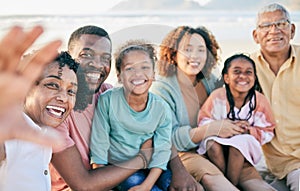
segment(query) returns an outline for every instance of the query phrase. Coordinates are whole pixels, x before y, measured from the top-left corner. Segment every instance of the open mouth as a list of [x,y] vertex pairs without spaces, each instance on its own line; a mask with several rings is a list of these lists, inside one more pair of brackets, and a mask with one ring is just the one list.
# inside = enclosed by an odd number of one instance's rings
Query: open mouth
[[66,109],[65,108],[56,106],[48,105],[47,107],[46,105],[46,110],[53,116],[58,118],[62,118],[64,114],[66,111]]
[[267,41],[272,42],[277,42],[282,40],[284,38],[277,37],[279,38],[271,38]]
[[189,62],[189,65],[195,67],[197,67],[201,64],[198,62]]
[[241,86],[246,85],[248,84],[248,83],[244,81],[242,82],[238,82],[238,85],[243,85]]
[[97,84],[104,79],[105,79],[106,75],[106,73],[105,72],[101,72],[97,71],[99,72],[86,72],[87,81],[90,83],[94,83]]
[[96,83],[101,76],[101,74],[99,73],[87,73],[86,75],[89,79],[91,81],[96,81]]
[[136,86],[141,85],[147,82],[145,81],[147,80],[133,80],[131,83]]

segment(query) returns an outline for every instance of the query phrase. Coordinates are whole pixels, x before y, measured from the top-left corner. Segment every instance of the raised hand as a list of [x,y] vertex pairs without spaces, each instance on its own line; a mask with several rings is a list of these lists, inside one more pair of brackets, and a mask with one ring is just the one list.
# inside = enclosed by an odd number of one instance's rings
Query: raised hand
[[22,114],[22,103],[31,86],[40,75],[43,70],[45,65],[53,60],[57,54],[57,50],[61,44],[61,40],[56,40],[47,44],[30,56],[30,58],[25,61],[21,61],[22,56],[43,32],[43,28],[40,26],[36,26],[27,32],[18,26],[14,26],[2,39],[0,42],[0,116],[0,143],[6,140],[17,138],[41,144],[52,145],[59,144],[58,133],[51,128],[47,128],[47,131],[42,131],[31,128],[25,121]]

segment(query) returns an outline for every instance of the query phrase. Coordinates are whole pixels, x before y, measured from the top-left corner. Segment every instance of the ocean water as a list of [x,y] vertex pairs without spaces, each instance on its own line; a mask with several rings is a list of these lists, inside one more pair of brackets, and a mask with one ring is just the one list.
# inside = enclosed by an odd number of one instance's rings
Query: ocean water
[[[255,51],[258,47],[254,42],[252,38],[252,31],[255,27],[255,22],[256,12],[250,11],[196,11],[182,12],[158,11],[144,12],[124,12],[108,13],[96,15],[75,15],[71,16],[55,15],[37,15],[15,16],[0,16],[0,37],[6,33],[11,26],[17,24],[29,28],[34,25],[39,24],[45,27],[44,33],[33,46],[32,49],[35,49],[49,41],[58,38],[63,40],[63,45],[61,49],[65,51],[67,41],[71,33],[76,29],[82,26],[90,24],[100,26],[107,30],[111,37],[113,45],[113,49],[123,42],[130,39],[145,39],[159,45],[163,37],[172,29],[180,25],[186,25],[194,27],[201,26],[207,27],[215,36],[221,48],[221,52],[220,56],[223,61],[229,56],[235,53],[241,52],[248,53]],[[300,44],[300,12],[291,12],[292,21],[296,26],[296,34],[293,40],[294,43]],[[113,85],[116,82],[114,70],[112,71],[108,79]]]

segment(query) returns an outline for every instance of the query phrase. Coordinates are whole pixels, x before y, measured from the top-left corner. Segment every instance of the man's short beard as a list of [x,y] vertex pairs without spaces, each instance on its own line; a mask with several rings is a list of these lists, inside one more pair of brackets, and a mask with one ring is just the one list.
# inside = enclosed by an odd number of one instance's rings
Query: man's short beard
[[102,82],[96,89],[92,88],[94,89],[89,89],[89,94],[94,94],[98,93],[102,84]]

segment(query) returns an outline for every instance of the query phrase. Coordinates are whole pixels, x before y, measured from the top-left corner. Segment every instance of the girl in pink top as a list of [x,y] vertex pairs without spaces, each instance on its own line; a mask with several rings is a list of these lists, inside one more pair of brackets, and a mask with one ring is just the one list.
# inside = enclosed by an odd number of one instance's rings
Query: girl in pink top
[[259,86],[256,74],[255,63],[251,58],[243,54],[237,54],[228,58],[225,62],[222,72],[222,76],[224,80],[225,86],[214,91],[209,97],[201,108],[198,117],[199,127],[209,123],[215,120],[230,120],[236,127],[234,132],[235,136],[227,137],[209,136],[200,143],[198,151],[199,154],[207,154],[208,158],[219,168],[234,185],[238,185],[240,174],[244,164],[245,159],[250,166],[256,164],[260,159],[262,155],[261,149],[261,145],[271,141],[274,135],[273,131],[275,127],[275,123],[272,114],[270,105],[264,95],[255,90]]

